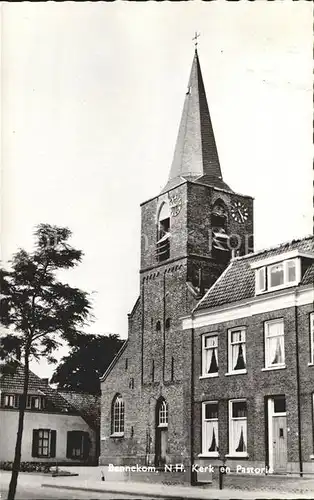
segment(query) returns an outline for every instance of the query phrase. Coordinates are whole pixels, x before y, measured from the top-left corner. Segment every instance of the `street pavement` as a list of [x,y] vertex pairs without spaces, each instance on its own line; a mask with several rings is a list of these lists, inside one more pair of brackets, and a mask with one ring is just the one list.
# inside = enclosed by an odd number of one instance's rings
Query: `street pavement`
[[[121,477],[110,476],[105,469],[106,481],[101,481],[101,473],[105,471],[103,467],[83,467],[70,469],[74,472],[78,472],[79,476],[52,477],[47,475],[20,473],[19,476],[16,500],[63,499],[63,500],[80,499],[126,500],[137,499],[154,500],[160,498],[164,500],[183,500],[187,499],[202,500],[233,500],[278,499],[286,500],[309,499],[313,500],[314,496],[313,480],[297,480],[292,491],[278,491],[266,489],[253,491],[234,489],[216,490],[212,486],[202,487],[195,487],[180,485],[169,485],[143,482],[123,481]],[[11,476],[10,472],[0,471],[2,499],[6,499],[6,493]]]

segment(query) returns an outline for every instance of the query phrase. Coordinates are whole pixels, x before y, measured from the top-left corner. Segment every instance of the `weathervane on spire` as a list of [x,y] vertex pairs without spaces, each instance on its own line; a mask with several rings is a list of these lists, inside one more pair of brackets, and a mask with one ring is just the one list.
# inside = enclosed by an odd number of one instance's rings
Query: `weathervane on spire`
[[191,40],[194,41],[195,39],[195,47],[197,50],[198,40],[199,36],[200,38],[200,33],[195,32],[195,35],[193,39]]

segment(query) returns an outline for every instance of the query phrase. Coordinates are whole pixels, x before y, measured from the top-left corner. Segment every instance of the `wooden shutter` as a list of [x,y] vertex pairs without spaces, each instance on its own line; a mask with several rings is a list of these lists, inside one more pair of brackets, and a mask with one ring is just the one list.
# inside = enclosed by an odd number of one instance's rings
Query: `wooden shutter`
[[67,440],[66,457],[68,458],[72,458],[73,440],[73,431],[68,431],[67,434]]
[[56,430],[51,430],[50,433],[50,457],[53,458],[56,456]]
[[33,429],[32,449],[32,457],[38,457],[38,453],[39,437],[39,430],[37,429]]
[[89,434],[88,432],[84,432],[83,435],[83,459],[86,460],[88,459],[90,450],[90,441]]

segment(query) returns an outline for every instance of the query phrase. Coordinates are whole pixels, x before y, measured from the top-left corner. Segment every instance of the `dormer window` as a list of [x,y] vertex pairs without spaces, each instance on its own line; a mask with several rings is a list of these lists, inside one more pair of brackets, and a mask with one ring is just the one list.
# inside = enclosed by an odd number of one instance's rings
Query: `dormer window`
[[286,287],[295,286],[300,282],[301,276],[301,263],[300,258],[296,258],[292,259],[289,259],[278,262],[274,262],[274,260],[267,265],[259,266],[262,262],[253,264],[252,267],[255,268],[255,284],[256,294],[258,294],[269,291],[278,290]]

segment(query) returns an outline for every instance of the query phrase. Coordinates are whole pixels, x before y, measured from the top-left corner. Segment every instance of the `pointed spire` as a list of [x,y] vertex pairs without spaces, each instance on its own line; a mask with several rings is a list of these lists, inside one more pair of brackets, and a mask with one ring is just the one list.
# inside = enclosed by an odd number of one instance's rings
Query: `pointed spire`
[[180,124],[173,160],[167,185],[163,191],[167,190],[182,182],[182,178],[191,181],[197,180],[203,183],[231,191],[229,187],[223,181],[217,149],[206,96],[197,50],[196,47],[193,61]]

